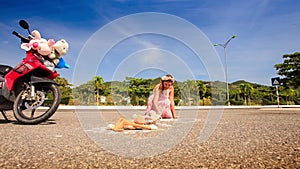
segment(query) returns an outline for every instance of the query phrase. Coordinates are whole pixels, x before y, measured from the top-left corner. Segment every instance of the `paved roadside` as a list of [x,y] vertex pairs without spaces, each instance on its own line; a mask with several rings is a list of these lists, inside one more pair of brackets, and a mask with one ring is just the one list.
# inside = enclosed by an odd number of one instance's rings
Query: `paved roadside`
[[[74,110],[59,110],[49,121],[39,125],[21,125],[13,121],[8,123],[0,119],[1,134],[0,143],[0,168],[108,168],[214,168],[300,168],[300,112],[298,108],[277,110],[269,109],[225,109],[221,119],[215,131],[207,141],[200,144],[198,139],[205,124],[205,120],[209,112],[206,110],[199,110],[196,122],[190,132],[182,142],[168,151],[161,154],[145,158],[129,158],[116,155],[106,150],[92,140],[84,131],[80,123]],[[118,119],[117,110],[101,110],[104,114],[105,119],[110,123]],[[133,134],[127,133],[126,137],[143,137],[144,133],[138,132]],[[8,112],[9,118],[13,120],[12,112]],[[125,133],[114,133],[121,135]]]

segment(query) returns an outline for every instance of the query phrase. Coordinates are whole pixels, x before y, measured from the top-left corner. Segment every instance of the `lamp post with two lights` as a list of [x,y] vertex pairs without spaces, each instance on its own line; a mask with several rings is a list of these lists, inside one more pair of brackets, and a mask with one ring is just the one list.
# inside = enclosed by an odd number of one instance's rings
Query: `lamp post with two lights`
[[230,106],[229,92],[228,81],[228,68],[227,59],[226,48],[230,41],[238,36],[236,35],[234,35],[223,44],[214,44],[214,46],[219,46],[223,47],[224,51],[225,61],[225,68],[226,84],[226,97],[227,105]]

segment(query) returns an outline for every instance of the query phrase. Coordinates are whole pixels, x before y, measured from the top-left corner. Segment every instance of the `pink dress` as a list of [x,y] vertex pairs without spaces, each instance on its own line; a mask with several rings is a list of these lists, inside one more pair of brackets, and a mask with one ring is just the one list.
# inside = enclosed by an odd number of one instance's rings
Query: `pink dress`
[[[171,103],[169,99],[169,89],[165,90],[162,91],[160,89],[159,92],[153,92],[155,94],[150,95],[148,99],[147,107],[146,111],[147,109],[146,115],[149,114],[150,111],[153,110],[158,114],[160,111],[161,118],[172,118],[173,116],[172,117],[171,107]],[[156,93],[159,93],[158,100],[155,104],[154,98],[156,97],[154,97]],[[159,111],[156,110],[159,109]]]

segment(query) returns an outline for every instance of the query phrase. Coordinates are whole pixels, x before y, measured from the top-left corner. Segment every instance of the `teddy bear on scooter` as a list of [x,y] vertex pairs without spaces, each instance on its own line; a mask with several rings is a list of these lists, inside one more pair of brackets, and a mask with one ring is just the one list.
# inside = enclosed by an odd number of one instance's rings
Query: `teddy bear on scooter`
[[62,56],[67,54],[69,46],[68,42],[66,40],[62,39],[58,41],[52,46],[52,50],[51,52],[48,56],[58,69],[59,68],[69,68],[69,65],[65,63],[65,62],[62,57]]

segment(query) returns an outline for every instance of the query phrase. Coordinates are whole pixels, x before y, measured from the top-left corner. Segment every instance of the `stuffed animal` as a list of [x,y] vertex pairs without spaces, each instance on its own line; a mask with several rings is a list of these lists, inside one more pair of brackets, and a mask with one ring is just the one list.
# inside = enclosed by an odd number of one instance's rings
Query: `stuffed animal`
[[48,42],[46,39],[42,38],[40,32],[36,30],[34,30],[33,32],[32,30],[33,39],[30,40],[29,43],[22,43],[20,47],[26,51],[28,51],[32,49],[37,51],[40,54],[44,56],[46,56],[50,54],[52,50],[52,46],[56,43],[55,42],[53,39],[49,39]]
[[152,130],[156,130],[157,128],[158,127],[153,124],[149,125],[143,124],[138,124],[134,122],[132,122],[124,118],[120,118],[116,123],[115,125],[111,124],[108,125],[108,128],[118,132],[123,131],[125,129],[133,130],[136,129],[141,129]]
[[138,115],[134,114],[133,117],[135,123],[140,124],[155,124],[157,120],[159,120],[161,116],[157,114],[156,113],[156,112],[152,110],[146,113],[144,114],[146,115]]
[[120,118],[116,123],[115,125],[111,124],[108,125],[108,128],[119,132],[125,130],[123,129],[128,129],[132,130],[137,129],[156,130],[157,128],[156,124],[155,126],[156,121],[160,119],[160,116],[155,113],[154,111],[150,111],[150,114],[148,115],[138,115],[134,114],[133,117],[134,121],[130,121],[124,118]]
[[52,61],[55,65],[59,65],[58,64],[60,61],[61,56],[66,55],[67,51],[68,51],[69,45],[67,41],[63,39],[62,39],[58,41],[52,46],[52,50],[51,52],[48,56],[48,58],[52,60]]

